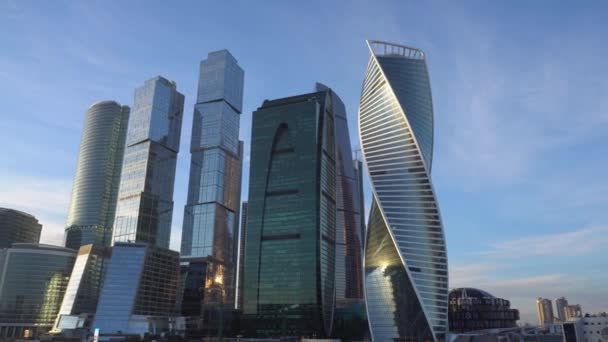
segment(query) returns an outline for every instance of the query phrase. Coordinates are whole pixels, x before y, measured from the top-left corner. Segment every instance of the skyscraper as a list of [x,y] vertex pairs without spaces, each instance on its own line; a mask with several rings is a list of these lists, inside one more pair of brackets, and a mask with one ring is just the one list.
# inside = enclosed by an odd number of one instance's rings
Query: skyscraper
[[239,241],[238,264],[238,282],[236,300],[237,298],[237,309],[242,309],[243,305],[243,298],[244,272],[244,264],[245,246],[247,226],[248,206],[248,202],[244,201],[241,207],[241,215],[239,235]]
[[[345,106],[335,92],[331,92],[335,123],[336,155],[336,263],[335,271],[336,279],[336,305],[341,306],[350,305],[353,300],[363,299],[362,267],[362,256],[361,215],[361,205],[362,195],[359,191],[357,175],[353,161]],[[328,91],[327,87],[317,84],[317,91]]]
[[89,244],[110,245],[123,160],[126,135],[130,108],[113,101],[103,101],[92,104],[87,111],[82,135],[77,165],[72,190],[65,233],[65,243],[66,247],[78,250],[81,246]]
[[560,297],[555,300],[556,311],[558,318],[561,322],[566,322],[565,309],[568,305],[568,300],[564,297]]
[[364,266],[364,276],[369,326],[374,341],[401,340],[442,340],[447,330],[448,280],[447,258],[444,234],[438,206],[431,180],[431,173],[433,149],[433,109],[429,77],[424,53],[417,49],[390,43],[375,41],[367,41],[371,55],[363,84],[359,108],[359,127],[362,151],[372,183],[373,197],[367,232]]
[[335,303],[336,209],[336,115],[342,112],[341,104],[331,90],[319,85],[316,92],[264,102],[262,106],[253,113],[250,178],[244,267],[243,310],[246,322],[251,322],[249,334],[270,335],[326,336],[331,335]]
[[61,305],[76,256],[76,251],[61,247],[30,243],[15,243],[11,247],[0,250],[0,337],[1,341],[23,338],[27,333],[31,338],[51,330]]
[[568,305],[564,308],[565,320],[573,320],[571,319],[579,318],[583,316],[582,309],[580,305],[576,304],[577,305]]
[[536,301],[538,317],[539,321],[539,325],[554,324],[554,318],[551,300],[549,299],[539,297]]
[[173,195],[176,164],[181,132],[184,96],[176,90],[176,84],[160,76],[146,81],[143,85],[135,90],[134,108],[129,121],[129,125],[113,233],[113,242],[121,241],[144,242],[165,248],[169,248],[173,203]]
[[183,257],[209,257],[209,268],[206,275],[210,280],[206,287],[221,288],[221,294],[219,298],[215,295],[205,296],[205,302],[211,300],[234,306],[234,293],[235,289],[238,242],[238,226],[241,184],[242,143],[238,140],[240,115],[242,106],[244,73],[233,56],[226,49],[210,53],[207,59],[201,62],[200,69],[197,101],[195,105],[192,131],[190,176],[187,202],[184,212],[181,252]]
[[0,248],[8,248],[14,243],[39,243],[42,226],[35,217],[27,213],[17,210],[5,208],[0,208]]
[[363,164],[361,160],[357,159],[353,161],[355,169],[356,181],[357,191],[359,195],[358,201],[359,209],[359,215],[360,235],[362,240],[361,245],[362,249],[364,246],[366,235],[365,210],[365,205],[364,200],[365,196],[363,188]]

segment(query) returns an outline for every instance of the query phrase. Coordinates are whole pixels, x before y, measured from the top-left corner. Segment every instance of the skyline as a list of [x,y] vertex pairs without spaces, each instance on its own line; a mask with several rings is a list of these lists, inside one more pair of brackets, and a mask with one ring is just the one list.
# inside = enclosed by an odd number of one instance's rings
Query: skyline
[[[232,26],[222,26],[222,16],[202,22],[196,15],[172,9],[166,15],[180,20],[181,29],[166,25],[154,26],[164,12],[152,6],[144,13],[134,4],[109,4],[105,9],[92,4],[34,5],[8,2],[0,6],[0,15],[16,34],[0,33],[0,42],[9,49],[0,59],[0,78],[6,99],[0,142],[13,148],[1,162],[0,205],[33,213],[43,226],[43,241],[61,244],[85,111],[92,103],[101,100],[115,100],[132,107],[134,88],[157,74],[175,81],[186,97],[182,142],[189,142],[198,64],[211,51],[228,48],[247,72],[240,138],[246,141],[244,169],[249,167],[251,113],[266,99],[274,99],[310,91],[310,85],[321,81],[336,90],[346,105],[353,148],[359,146],[356,125],[357,106],[367,53],[364,39],[381,39],[418,47],[427,53],[436,116],[434,182],[443,216],[451,270],[450,287],[474,286],[511,301],[522,313],[522,321],[535,322],[534,300],[539,296],[553,298],[564,296],[582,305],[587,312],[607,310],[608,292],[600,287],[608,278],[594,271],[608,266],[608,262],[599,258],[608,230],[604,198],[608,185],[601,171],[606,169],[605,153],[608,122],[608,71],[601,57],[608,49],[597,44],[607,32],[600,27],[602,8],[573,9],[552,3],[550,15],[535,17],[550,3],[527,4],[519,11],[481,5],[458,9],[443,4],[378,8],[378,17],[365,20],[366,6],[356,2],[338,22],[331,22],[333,7],[314,14],[281,5],[270,9],[234,9],[239,20]],[[181,209],[186,201],[189,156],[183,143],[175,183],[172,247],[179,251],[182,220]],[[168,51],[158,51],[154,37],[166,37],[176,34],[181,36]],[[434,26],[415,16],[422,11],[437,14]],[[331,47],[316,40],[320,31],[331,34]],[[246,200],[248,172],[244,172],[242,200]],[[366,212],[370,207],[369,182],[366,178]],[[318,14],[323,18],[317,28],[308,27]],[[264,24],[255,18],[263,15],[277,20]],[[383,28],[373,24],[380,18],[386,19]],[[136,24],[126,20],[138,13]],[[397,10],[409,13],[400,18]],[[569,168],[576,157],[576,168]]]

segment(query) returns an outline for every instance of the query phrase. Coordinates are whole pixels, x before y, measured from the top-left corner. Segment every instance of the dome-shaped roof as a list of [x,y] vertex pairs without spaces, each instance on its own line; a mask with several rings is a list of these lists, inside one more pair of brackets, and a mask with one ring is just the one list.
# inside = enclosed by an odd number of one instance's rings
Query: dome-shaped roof
[[473,288],[458,288],[451,290],[449,293],[449,297],[450,299],[461,298],[495,298],[494,296],[487,292],[479,289]]

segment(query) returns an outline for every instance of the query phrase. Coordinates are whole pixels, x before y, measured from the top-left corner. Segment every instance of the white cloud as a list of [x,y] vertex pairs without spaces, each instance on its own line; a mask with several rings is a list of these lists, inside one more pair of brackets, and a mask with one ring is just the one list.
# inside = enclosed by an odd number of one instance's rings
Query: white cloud
[[512,240],[504,241],[492,244],[492,249],[484,252],[479,253],[484,255],[505,258],[511,258],[558,255],[563,256],[578,256],[592,253],[608,245],[608,226],[599,226],[584,228],[572,231],[526,237]]
[[[555,298],[565,296],[573,303],[581,304],[585,312],[607,311],[608,307],[608,289],[603,285],[608,279],[604,273],[589,273],[586,269],[595,267],[598,271],[603,269],[603,264],[587,258],[592,254],[602,250],[608,243],[608,226],[593,226],[570,231],[525,237],[491,244],[486,251],[473,254],[476,260],[466,264],[459,261],[450,264],[450,284],[451,288],[462,287],[476,287],[487,291],[496,296],[510,300],[513,307],[519,309],[522,322],[536,323],[536,314],[535,301],[537,297]],[[565,257],[569,259],[568,265],[576,265],[580,263],[581,269],[559,268]]]

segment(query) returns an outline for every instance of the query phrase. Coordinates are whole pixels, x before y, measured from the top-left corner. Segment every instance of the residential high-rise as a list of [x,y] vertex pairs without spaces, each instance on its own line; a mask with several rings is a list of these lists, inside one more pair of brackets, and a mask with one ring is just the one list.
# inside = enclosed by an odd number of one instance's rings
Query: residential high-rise
[[330,336],[332,329],[335,300],[336,210],[337,197],[336,190],[337,169],[336,164],[336,114],[341,114],[341,104],[331,90],[321,86],[317,92],[264,102],[262,106],[253,113],[250,176],[244,268],[243,309],[244,318],[248,325],[247,334],[293,336]]
[[447,307],[448,303],[448,276],[446,246],[440,214],[431,180],[431,173],[433,150],[433,108],[430,84],[424,53],[420,50],[396,44],[376,41],[367,41],[371,54],[363,84],[359,108],[359,127],[362,151],[372,183],[373,197],[367,232],[364,267],[367,312],[372,339],[376,341],[399,340],[443,340],[448,327]]
[[112,242],[144,242],[165,248],[169,247],[173,205],[173,194],[177,155],[179,148],[183,112],[184,96],[176,90],[176,84],[160,76],[146,81],[143,86],[136,89],[133,110],[130,117],[115,220]]
[[61,247],[40,244],[26,243],[14,243],[11,248],[0,249],[0,340],[10,340],[14,338],[35,337],[50,330],[54,323],[61,305],[76,256],[76,251]]
[[142,335],[146,333],[157,333],[170,330],[173,318],[178,315],[176,311],[176,302],[179,273],[179,253],[171,250],[144,243],[129,243],[115,242],[112,250],[112,254],[101,291],[94,322],[94,327],[100,329],[102,334],[110,334],[117,333]]
[[242,309],[243,305],[243,296],[244,264],[245,246],[247,226],[248,206],[248,202],[244,201],[241,207],[241,215],[239,235],[239,241],[238,264],[238,271],[237,280],[238,282],[236,298],[237,302],[237,309]]
[[577,304],[578,305],[566,305],[568,306],[564,307],[565,321],[571,320],[582,317],[583,315],[581,306]]
[[9,248],[14,243],[39,243],[42,226],[35,217],[27,213],[17,210],[5,208],[0,208],[0,248]]
[[548,299],[539,297],[536,301],[537,310],[539,322],[539,326],[540,325],[554,324],[554,318],[551,299]]
[[240,114],[242,108],[244,73],[233,56],[226,50],[208,53],[208,58],[200,63],[200,69],[197,100],[195,105],[192,131],[190,176],[187,203],[185,207],[182,234],[181,253],[182,257],[209,257],[209,267],[207,274],[209,281],[206,287],[221,288],[220,295],[213,289],[214,295],[205,296],[205,301],[218,301],[228,306],[234,306],[238,240],[238,225],[241,187],[242,143],[238,140]]
[[555,300],[556,311],[558,318],[562,323],[566,321],[565,309],[568,305],[568,301],[565,297],[561,297],[556,299]]
[[111,255],[111,247],[89,244],[81,247],[78,252],[69,280],[54,329],[56,331],[65,331],[81,329],[87,331],[91,330],[92,317],[96,312],[99,296],[107,267],[106,267]]
[[130,108],[113,101],[103,101],[92,104],[87,111],[81,141],[76,171],[73,183],[65,234],[65,244],[67,248],[78,250],[81,246],[89,244],[104,245],[110,245],[121,173]]

